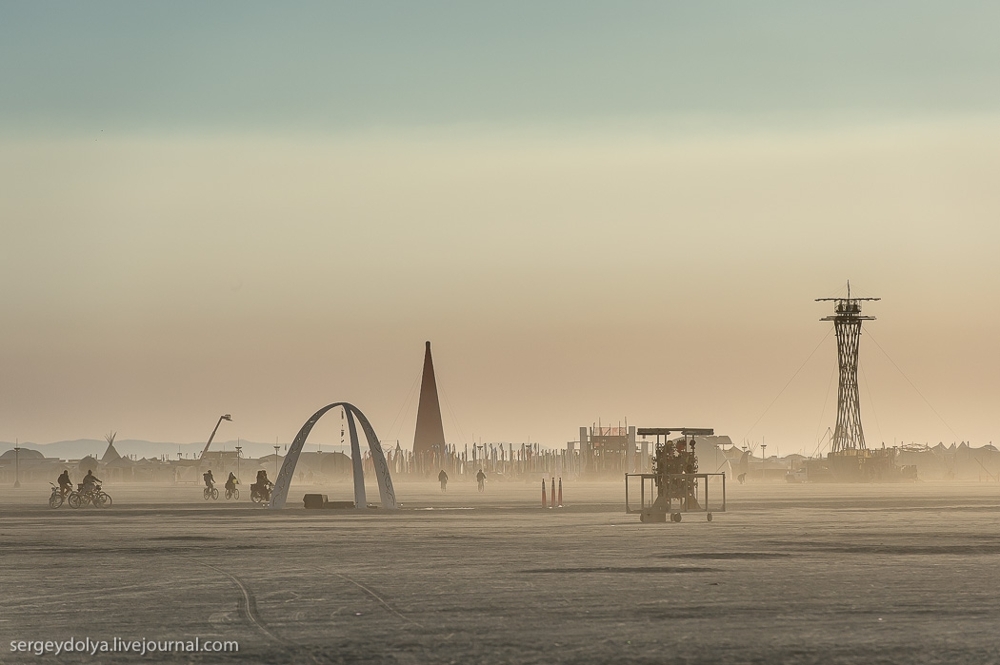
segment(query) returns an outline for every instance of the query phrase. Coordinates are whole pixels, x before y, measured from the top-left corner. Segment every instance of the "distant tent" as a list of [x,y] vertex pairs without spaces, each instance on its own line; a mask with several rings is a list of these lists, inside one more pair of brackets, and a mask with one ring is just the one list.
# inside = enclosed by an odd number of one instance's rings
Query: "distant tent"
[[122,458],[122,457],[115,448],[113,444],[110,444],[101,459],[102,464],[108,464],[112,462],[116,461]]
[[116,461],[122,458],[122,457],[114,447],[114,440],[117,433],[113,431],[104,437],[108,443],[108,446],[101,460],[101,464],[108,464]]
[[115,449],[115,444],[111,443],[112,444],[108,444],[108,449],[104,451],[104,457],[101,458],[101,464],[111,464],[112,462],[116,462],[122,458]]
[[728,459],[733,460],[739,460],[743,456],[744,452],[735,446],[722,450]]
[[118,458],[109,462],[104,462],[102,459],[102,465],[108,468],[114,468],[123,469],[135,467],[137,463],[126,457],[120,456]]
[[693,438],[693,442],[697,447],[697,453],[700,473],[714,473],[725,472],[730,475],[732,474],[732,466],[727,454],[728,449],[723,446],[732,445],[728,436],[701,436]]
[[94,470],[98,469],[99,465],[98,460],[94,456],[88,455],[79,461],[78,466],[81,472],[85,472],[88,470]]

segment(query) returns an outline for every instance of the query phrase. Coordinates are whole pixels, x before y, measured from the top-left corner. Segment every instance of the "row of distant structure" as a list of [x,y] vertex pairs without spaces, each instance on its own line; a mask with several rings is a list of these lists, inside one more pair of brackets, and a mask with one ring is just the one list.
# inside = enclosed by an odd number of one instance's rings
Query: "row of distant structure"
[[[467,444],[462,451],[446,443],[430,342],[426,341],[412,452],[397,446],[386,453],[393,474],[430,476],[443,467],[461,476],[474,474],[484,466],[500,477],[544,473],[582,477],[619,477],[624,473],[648,473],[651,465],[650,442],[636,440],[637,427],[581,427],[578,441],[569,442],[564,449],[543,449],[533,444],[473,444],[471,455]],[[839,370],[837,417],[828,457],[816,460],[792,455],[783,458],[789,471],[803,466],[814,480],[892,480],[911,458],[921,461],[930,474],[956,478],[957,469],[936,461],[966,456],[974,460],[979,475],[1000,481],[1000,475],[993,462],[993,445],[973,450],[965,443],[958,447],[868,449],[861,420],[857,373],[862,323],[876,318],[862,314],[862,302],[881,300],[876,297],[853,297],[849,281],[846,297],[818,298],[834,303],[834,313],[820,320],[833,322],[837,341]],[[0,479],[9,474],[10,461],[30,479],[38,474],[49,476],[59,467],[72,464],[83,474],[89,469],[99,469],[113,481],[144,480],[197,483],[207,467],[221,473],[240,470],[242,475],[262,469],[277,472],[282,458],[277,444],[274,455],[245,460],[238,445],[235,450],[210,450],[221,422],[233,420],[229,413],[219,418],[198,459],[133,459],[120,455],[114,445],[114,432],[107,437],[108,446],[101,460],[91,456],[72,462],[46,458],[39,452],[26,449],[12,450],[0,456]],[[729,437],[705,430],[689,436],[694,430],[678,429],[684,438],[697,442],[702,468],[711,472],[745,472],[754,462],[754,455],[736,448]],[[351,460],[342,453],[302,453],[296,468],[296,479],[303,482],[341,479],[351,473]],[[762,478],[768,466],[762,451],[760,462]],[[365,465],[372,463],[365,452]]]

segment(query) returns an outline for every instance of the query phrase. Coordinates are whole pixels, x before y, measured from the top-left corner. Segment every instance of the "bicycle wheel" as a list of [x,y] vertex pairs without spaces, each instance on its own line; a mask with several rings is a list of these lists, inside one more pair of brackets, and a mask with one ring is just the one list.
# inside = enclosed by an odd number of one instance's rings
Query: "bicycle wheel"
[[96,495],[94,501],[95,505],[102,508],[106,508],[111,506],[113,502],[112,497],[103,491]]
[[203,491],[203,498],[207,501],[210,497],[210,490],[207,486]]
[[234,500],[238,500],[240,495],[240,492],[238,488],[235,488],[232,493],[233,498]]
[[53,493],[49,498],[48,506],[53,509],[59,508],[63,502],[63,496],[59,493]]
[[218,500],[219,496],[219,490],[216,488],[212,488],[211,493],[212,499],[214,500]]
[[70,507],[76,509],[81,506],[82,500],[80,494],[76,492],[73,492],[69,494],[67,501]]

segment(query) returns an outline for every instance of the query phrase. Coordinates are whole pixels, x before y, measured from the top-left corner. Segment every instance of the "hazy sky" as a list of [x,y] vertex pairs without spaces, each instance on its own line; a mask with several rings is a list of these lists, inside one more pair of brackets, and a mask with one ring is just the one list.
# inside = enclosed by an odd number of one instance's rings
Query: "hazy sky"
[[[835,421],[835,342],[822,318],[831,308],[812,299],[843,293],[847,278],[861,294],[879,296],[861,348],[862,410],[868,442],[1000,441],[1000,187],[1000,4],[927,2],[591,3],[433,3],[0,3],[0,440],[44,441],[102,436],[182,442],[204,440],[221,412],[234,414],[219,437],[289,441],[312,412],[331,401],[350,400],[367,413],[383,439],[411,444],[424,340],[432,340],[448,441],[532,441],[561,446],[591,422],[699,426],[769,445],[768,452],[814,451],[817,438]],[[314,440],[339,440],[339,422],[318,425]]]

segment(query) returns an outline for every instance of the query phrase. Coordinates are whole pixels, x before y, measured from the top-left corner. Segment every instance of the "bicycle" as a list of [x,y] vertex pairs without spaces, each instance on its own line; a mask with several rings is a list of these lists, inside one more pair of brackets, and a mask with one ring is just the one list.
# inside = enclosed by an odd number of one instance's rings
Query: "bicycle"
[[90,490],[84,491],[83,486],[79,485],[79,491],[74,491],[69,494],[67,501],[71,508],[76,509],[91,504],[96,507],[106,508],[112,505],[113,501],[112,497],[102,490],[102,486],[98,485],[93,486]]
[[92,498],[92,502],[96,507],[105,508],[112,506],[113,501],[112,497],[98,487]]
[[219,491],[216,487],[212,486],[213,487],[205,487],[203,491],[203,496],[206,501],[210,499],[217,500],[219,497]]
[[251,486],[251,493],[250,497],[252,502],[263,507],[269,505],[271,494],[270,489],[266,487],[262,488],[258,487],[256,484]]
[[225,492],[225,496],[226,500],[238,500],[240,495],[239,489],[235,487],[231,489],[227,488]]
[[55,509],[59,508],[65,502],[66,495],[61,488],[50,482],[52,488],[52,492],[48,500],[48,504],[50,508]]

